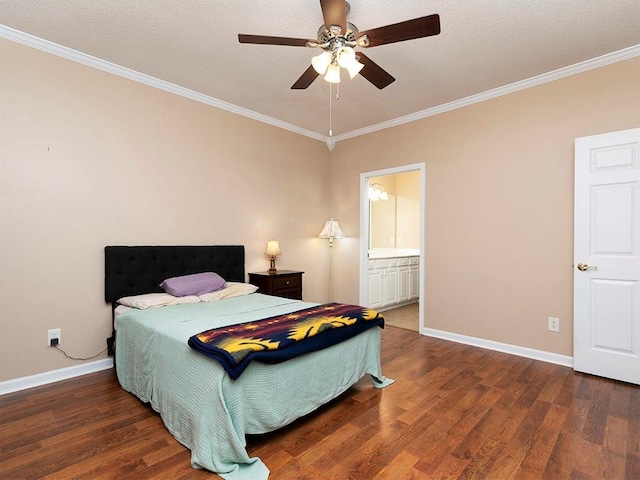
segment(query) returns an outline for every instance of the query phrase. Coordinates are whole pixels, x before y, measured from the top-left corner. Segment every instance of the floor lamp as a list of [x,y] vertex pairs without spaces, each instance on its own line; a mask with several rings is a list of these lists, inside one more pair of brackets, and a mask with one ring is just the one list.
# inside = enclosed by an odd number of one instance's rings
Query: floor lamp
[[330,254],[329,263],[329,301],[332,301],[333,296],[332,293],[332,283],[333,285],[332,270],[333,240],[336,239],[346,238],[346,236],[341,229],[339,225],[338,221],[332,218],[326,222],[322,230],[318,236],[320,238],[329,239]]

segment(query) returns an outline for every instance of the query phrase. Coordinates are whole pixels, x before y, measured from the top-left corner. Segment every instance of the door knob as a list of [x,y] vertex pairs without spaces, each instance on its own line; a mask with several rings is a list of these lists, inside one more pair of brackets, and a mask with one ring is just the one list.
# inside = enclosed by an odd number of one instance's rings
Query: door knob
[[582,271],[586,271],[592,269],[597,269],[597,266],[591,266],[585,263],[578,263],[577,266],[578,270]]

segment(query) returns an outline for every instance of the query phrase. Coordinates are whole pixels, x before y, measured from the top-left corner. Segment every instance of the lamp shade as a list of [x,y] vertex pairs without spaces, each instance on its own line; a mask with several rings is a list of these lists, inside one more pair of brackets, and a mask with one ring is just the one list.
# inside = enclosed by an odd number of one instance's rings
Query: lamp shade
[[265,255],[273,256],[277,256],[281,254],[280,248],[277,240],[269,240],[266,247],[265,251]]
[[326,221],[324,226],[322,230],[319,235],[319,238],[331,239],[335,239],[346,238],[346,236],[340,227],[338,221],[331,218],[330,220]]
[[351,79],[352,79],[361,71],[364,66],[363,64],[355,60],[354,61],[354,62],[348,66],[346,68],[348,72]]
[[319,75],[324,75],[332,60],[332,56],[330,52],[324,51],[324,52],[312,58],[311,62],[314,69]]
[[340,48],[337,52],[336,58],[337,62],[340,67],[346,68],[354,62],[356,62],[355,51],[350,47],[347,46]]
[[336,64],[332,64],[330,65],[329,65],[325,76],[324,77],[325,80],[330,83],[340,83],[340,66]]
[[364,66],[363,64],[357,61],[355,51],[350,47],[346,46],[339,49],[336,57],[338,65],[343,68],[347,70],[351,79],[353,79],[360,71]]

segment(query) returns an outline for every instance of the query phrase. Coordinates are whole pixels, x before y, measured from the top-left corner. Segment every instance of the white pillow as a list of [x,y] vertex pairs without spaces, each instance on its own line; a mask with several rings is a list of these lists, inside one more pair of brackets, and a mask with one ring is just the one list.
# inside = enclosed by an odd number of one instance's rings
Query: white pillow
[[231,282],[227,282],[227,286],[223,289],[205,294],[199,296],[199,299],[204,302],[216,301],[224,298],[228,298],[246,295],[253,293],[258,289],[258,287],[247,283]]
[[146,309],[170,305],[174,305],[186,303],[197,303],[201,301],[197,296],[191,295],[193,296],[176,297],[166,293],[153,293],[147,294],[125,297],[118,300],[118,304],[138,309]]

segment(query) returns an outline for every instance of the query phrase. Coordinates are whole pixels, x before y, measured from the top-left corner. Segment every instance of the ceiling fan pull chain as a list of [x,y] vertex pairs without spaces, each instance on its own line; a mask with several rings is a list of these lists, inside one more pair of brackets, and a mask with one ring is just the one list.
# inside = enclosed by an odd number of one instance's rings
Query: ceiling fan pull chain
[[332,134],[332,85],[333,84],[329,83],[329,88],[330,86],[329,93],[330,102],[329,115],[329,135],[331,138]]

